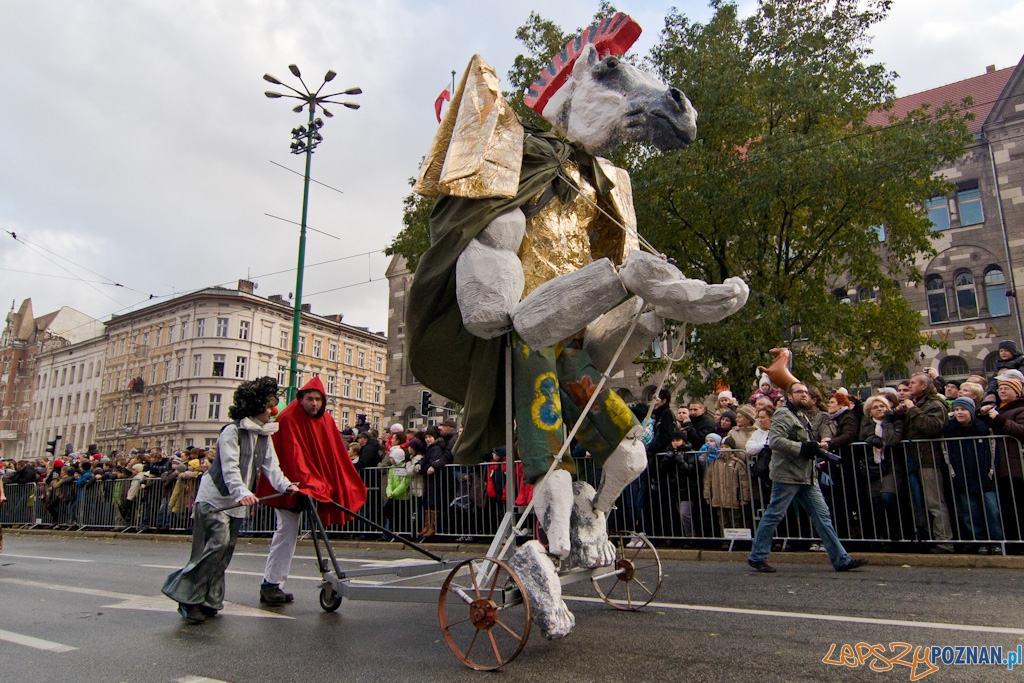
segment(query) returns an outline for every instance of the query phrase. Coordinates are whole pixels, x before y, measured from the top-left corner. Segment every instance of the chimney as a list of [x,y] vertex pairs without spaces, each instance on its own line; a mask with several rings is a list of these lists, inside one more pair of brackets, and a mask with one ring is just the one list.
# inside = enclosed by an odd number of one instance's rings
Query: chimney
[[283,295],[279,294],[276,294],[268,296],[268,301],[276,303],[283,303]]
[[301,311],[304,313],[311,313],[311,304],[305,303],[306,304],[301,304]]
[[252,281],[240,279],[238,282],[238,291],[243,293],[252,294],[256,288],[256,284]]
[[343,314],[331,314],[324,317],[327,319],[339,323],[343,322]]
[[994,64],[986,67],[986,73],[992,73],[996,71],[996,67]]

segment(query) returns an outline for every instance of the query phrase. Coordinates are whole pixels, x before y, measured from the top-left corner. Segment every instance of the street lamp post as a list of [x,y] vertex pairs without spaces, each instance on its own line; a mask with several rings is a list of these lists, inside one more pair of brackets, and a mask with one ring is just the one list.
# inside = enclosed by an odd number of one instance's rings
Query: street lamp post
[[358,109],[360,105],[352,102],[341,102],[329,99],[339,95],[358,95],[363,92],[357,87],[325,95],[319,95],[326,84],[335,78],[336,72],[328,70],[320,87],[314,92],[303,82],[299,68],[293,64],[287,68],[301,83],[303,91],[293,88],[268,73],[264,75],[264,81],[290,89],[295,94],[285,94],[267,90],[264,96],[274,99],[283,97],[301,100],[292,110],[299,113],[308,107],[308,121],[306,126],[301,125],[292,129],[291,154],[305,154],[305,168],[296,282],[287,397],[288,402],[294,399],[297,391],[297,366],[300,330],[307,216],[310,179],[311,155],[323,138],[319,131],[325,123],[315,115],[318,106],[326,117],[334,116],[323,103],[337,104],[352,109]]

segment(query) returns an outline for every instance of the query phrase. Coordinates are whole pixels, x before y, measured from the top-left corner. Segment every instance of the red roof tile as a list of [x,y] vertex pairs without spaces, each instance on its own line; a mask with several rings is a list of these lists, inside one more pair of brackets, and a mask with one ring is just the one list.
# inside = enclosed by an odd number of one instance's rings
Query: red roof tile
[[901,119],[910,111],[919,107],[925,103],[931,104],[933,109],[947,102],[959,102],[967,96],[973,97],[974,103],[970,110],[975,114],[975,119],[969,123],[969,128],[972,133],[978,134],[989,113],[995,104],[1014,71],[1016,66],[995,71],[900,98],[895,101],[893,109],[886,111],[876,111],[869,115],[868,123],[872,125],[886,125],[891,114]]

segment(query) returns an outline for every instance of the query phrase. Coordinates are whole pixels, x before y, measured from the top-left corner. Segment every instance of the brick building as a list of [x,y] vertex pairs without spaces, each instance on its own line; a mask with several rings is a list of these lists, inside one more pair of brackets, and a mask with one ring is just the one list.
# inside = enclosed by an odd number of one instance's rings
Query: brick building
[[[898,99],[892,113],[899,117],[926,102],[935,106],[973,96],[975,120],[969,124],[974,137],[964,156],[951,166],[935,171],[955,183],[955,189],[949,196],[932,198],[926,206],[934,227],[936,255],[915,263],[925,277],[920,285],[903,284],[902,293],[921,316],[921,334],[949,344],[944,350],[922,345],[918,359],[904,371],[874,375],[873,384],[887,383],[923,366],[937,367],[942,375],[962,381],[969,373],[991,374],[999,341],[1011,340],[1022,346],[1021,304],[1014,285],[1024,278],[1024,85],[1024,59],[1018,66],[998,70],[990,66],[985,74]],[[884,124],[888,113],[879,113],[873,123]],[[849,291],[847,297],[872,296],[868,293]]]

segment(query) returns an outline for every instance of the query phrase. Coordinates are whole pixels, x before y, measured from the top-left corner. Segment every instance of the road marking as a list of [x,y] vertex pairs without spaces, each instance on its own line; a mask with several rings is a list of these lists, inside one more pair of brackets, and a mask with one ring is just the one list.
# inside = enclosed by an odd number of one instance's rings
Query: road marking
[[[889,626],[896,626],[946,630],[1017,635],[1024,635],[1024,629],[1005,627],[995,627],[975,625],[886,619],[825,614],[791,612],[710,606],[655,602],[646,605],[651,608],[669,609],[784,618]],[[596,603],[606,602],[599,598],[563,596],[563,600],[570,601]],[[614,601],[624,605],[625,601]]]
[[10,557],[28,559],[33,559],[53,561],[75,562],[80,563],[91,563],[95,560],[85,559],[80,559],[61,557],[38,556],[4,553],[2,557]]
[[191,676],[191,675],[176,679],[176,683],[229,683],[218,679],[209,678],[200,676]]
[[[165,612],[176,612],[177,604],[162,595],[154,596],[146,596],[114,592],[105,590],[71,586],[2,577],[0,581],[20,585],[76,593],[119,600],[122,602],[101,606],[110,609],[129,609]],[[294,619],[293,617],[225,601],[221,614],[262,618]]]
[[0,640],[8,641],[13,643],[51,652],[62,653],[72,651],[78,648],[54,642],[12,632],[4,630],[0,630]]
[[[265,574],[261,572],[253,572],[237,570],[226,570],[226,574],[261,577]],[[141,564],[141,567],[161,569],[169,569],[173,570],[182,568],[178,565]],[[289,575],[288,579],[315,581],[322,581],[321,577],[294,576]]]
[[[401,558],[393,560],[379,560],[356,558],[337,557],[338,563],[350,563],[357,564],[361,566],[392,566],[399,567],[422,563],[423,560],[412,558]],[[235,552],[232,556],[240,556],[266,558],[267,553]],[[295,555],[293,559],[300,560],[317,560],[316,556],[309,556]],[[325,552],[324,559],[330,560]]]

